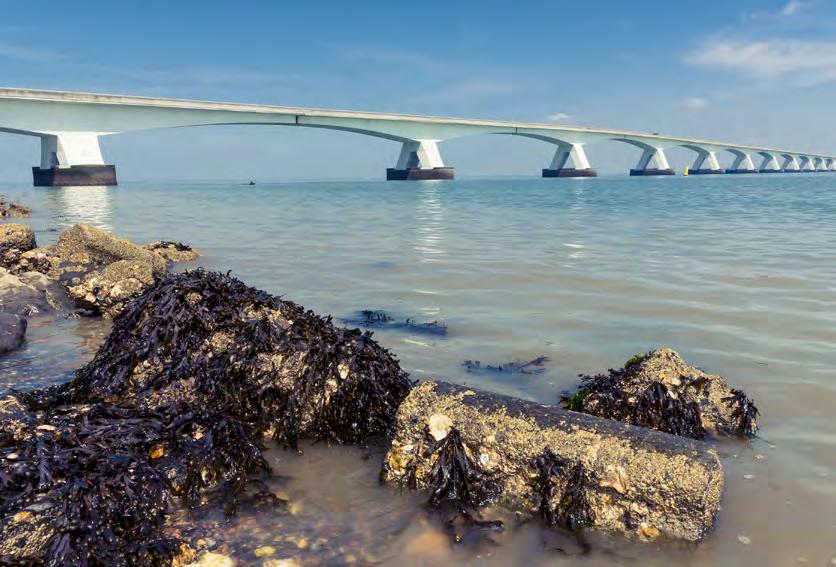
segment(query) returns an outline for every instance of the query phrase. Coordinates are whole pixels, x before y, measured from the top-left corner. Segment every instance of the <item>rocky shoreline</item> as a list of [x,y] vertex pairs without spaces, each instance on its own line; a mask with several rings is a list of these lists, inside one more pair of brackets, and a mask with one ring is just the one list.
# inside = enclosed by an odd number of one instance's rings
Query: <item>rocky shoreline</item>
[[[712,529],[723,491],[723,467],[709,439],[721,435],[751,436],[757,429],[755,404],[720,378],[690,367],[674,352],[663,348],[630,360],[622,370],[585,378],[563,407],[542,405],[438,382],[413,383],[394,356],[363,330],[342,328],[292,302],[252,288],[229,275],[201,270],[169,274],[170,263],[195,260],[197,253],[185,244],[163,241],[141,246],[90,226],[76,225],[60,235],[55,246],[37,247],[33,232],[22,224],[0,224],[0,354],[22,345],[27,318],[50,312],[64,316],[101,316],[113,319],[113,328],[96,355],[69,383],[27,393],[13,393],[0,400],[0,563],[8,564],[234,565],[234,559],[200,550],[193,538],[184,538],[172,519],[212,507],[234,515],[238,509],[283,506],[283,500],[265,488],[264,479],[274,473],[263,454],[269,444],[295,449],[301,440],[386,447],[381,480],[425,493],[429,505],[443,513],[463,514],[502,529],[490,510],[511,510],[521,519],[572,532],[599,529],[639,539],[699,541]],[[271,556],[263,565],[283,564]]]

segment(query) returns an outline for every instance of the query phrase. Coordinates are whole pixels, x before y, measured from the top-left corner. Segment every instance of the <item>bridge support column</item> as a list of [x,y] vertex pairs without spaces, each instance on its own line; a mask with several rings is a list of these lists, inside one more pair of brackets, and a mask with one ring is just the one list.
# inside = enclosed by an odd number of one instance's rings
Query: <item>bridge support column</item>
[[[570,178],[585,177],[597,177],[597,171],[593,168],[591,168],[582,144],[575,143],[571,144],[559,144],[549,168],[541,170],[543,178],[551,178],[566,177]],[[567,163],[571,159],[573,167],[566,167]]]
[[799,163],[799,168],[801,172],[811,172],[815,171],[815,166],[813,165],[813,161],[810,157],[806,156],[802,156],[800,164]]
[[788,173],[798,173],[801,171],[798,160],[793,156],[787,155],[783,164],[781,168],[783,172]]
[[779,164],[777,156],[772,154],[763,154],[763,160],[760,166],[759,171],[761,173],[778,173],[782,172],[782,168]]
[[836,160],[829,158],[824,160],[824,171],[836,171]]
[[[675,175],[675,172],[671,169],[664,152],[664,148],[646,148],[643,153],[636,167],[630,170],[630,176],[662,176]],[[653,161],[653,167],[649,167]]]
[[699,153],[693,165],[689,170],[689,175],[694,174],[698,175],[703,174],[722,174],[726,172],[720,167],[719,162],[714,151],[710,151],[704,150]]
[[751,155],[747,153],[741,152],[736,154],[736,157],[731,167],[725,170],[727,174],[745,174],[758,173],[758,171],[755,167]]
[[825,164],[825,160],[822,158],[814,158],[813,161],[813,166],[814,170],[818,172],[827,170],[827,168]]
[[105,164],[101,152],[98,133],[74,132],[70,133],[47,134],[41,136],[41,167],[33,167],[33,182],[35,186],[90,186],[117,185],[115,166]]
[[396,167],[387,169],[386,180],[448,180],[454,178],[454,168],[445,166],[437,146],[438,140],[416,140],[404,142],[401,151]]

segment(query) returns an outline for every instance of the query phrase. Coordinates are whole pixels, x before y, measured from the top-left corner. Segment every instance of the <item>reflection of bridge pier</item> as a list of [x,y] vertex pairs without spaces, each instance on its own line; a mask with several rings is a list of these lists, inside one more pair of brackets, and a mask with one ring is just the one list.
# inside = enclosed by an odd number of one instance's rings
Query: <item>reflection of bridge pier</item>
[[[395,167],[387,169],[386,178],[390,180],[453,179],[454,169],[444,164],[438,145],[440,141],[477,134],[499,134],[524,136],[556,145],[557,149],[550,165],[542,171],[543,177],[593,177],[597,175],[584,150],[586,144],[608,140],[623,142],[643,150],[637,166],[629,171],[634,176],[675,175],[664,152],[679,145],[697,153],[691,174],[757,173],[751,155],[759,154],[766,158],[760,172],[835,171],[834,156],[783,151],[753,146],[626,131],[558,125],[333,110],[64,92],[0,88],[0,131],[39,137],[41,141],[41,165],[33,168],[34,185],[39,186],[116,185],[115,166],[105,164],[100,147],[100,136],[150,129],[230,124],[251,124],[297,126],[342,130],[386,139],[401,143],[401,151]],[[736,161],[727,169],[721,167],[718,156],[722,152],[732,153]],[[782,167],[776,166],[779,155],[785,160]]]

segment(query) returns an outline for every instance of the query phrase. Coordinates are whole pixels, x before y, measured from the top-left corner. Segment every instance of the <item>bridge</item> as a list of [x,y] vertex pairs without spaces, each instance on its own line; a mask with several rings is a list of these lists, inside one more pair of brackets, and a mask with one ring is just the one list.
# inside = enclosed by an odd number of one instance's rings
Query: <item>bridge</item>
[[[33,167],[34,185],[40,186],[83,185],[116,185],[116,166],[104,163],[99,141],[101,137],[131,131],[165,128],[235,124],[298,126],[339,130],[388,139],[401,144],[400,155],[394,167],[387,169],[386,178],[390,180],[433,180],[454,178],[454,169],[443,162],[438,146],[441,141],[470,135],[501,134],[533,138],[556,146],[554,158],[542,172],[543,177],[595,177],[597,173],[588,160],[584,148],[587,144],[611,139],[631,145],[641,151],[637,164],[629,173],[635,176],[675,175],[666,157],[666,150],[680,145],[696,153],[689,174],[758,173],[836,171],[836,156],[637,132],[547,124],[452,118],[276,106],[10,88],[0,88],[0,132],[35,136],[41,139],[41,165]],[[722,167],[718,156],[726,152],[733,160],[728,168]]]

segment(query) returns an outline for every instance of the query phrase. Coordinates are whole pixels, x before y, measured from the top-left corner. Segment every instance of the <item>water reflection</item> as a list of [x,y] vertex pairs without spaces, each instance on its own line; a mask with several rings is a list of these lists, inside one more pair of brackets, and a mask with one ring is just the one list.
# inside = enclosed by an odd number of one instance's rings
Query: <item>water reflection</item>
[[113,192],[118,188],[107,186],[68,186],[66,187],[56,187],[48,190],[49,199],[53,212],[53,217],[60,225],[71,226],[78,223],[88,224],[107,230],[113,230]]
[[419,194],[419,200],[417,222],[417,241],[413,248],[422,256],[421,262],[435,262],[441,260],[446,253],[443,247],[444,227],[444,209],[440,194],[442,184],[429,182],[422,184]]

